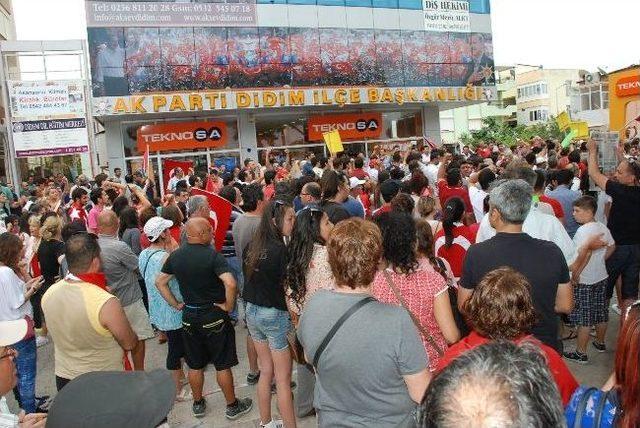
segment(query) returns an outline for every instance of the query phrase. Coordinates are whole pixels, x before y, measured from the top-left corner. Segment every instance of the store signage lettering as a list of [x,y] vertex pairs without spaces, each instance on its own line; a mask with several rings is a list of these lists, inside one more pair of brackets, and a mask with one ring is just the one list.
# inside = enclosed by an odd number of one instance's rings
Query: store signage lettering
[[151,113],[189,111],[222,110],[310,106],[338,106],[368,104],[392,104],[446,102],[487,101],[495,96],[495,87],[482,87],[468,86],[462,87],[387,88],[356,88],[284,90],[230,91],[217,91],[183,94],[161,94],[121,97],[95,98],[95,115]]
[[226,145],[227,141],[227,130],[225,122],[180,122],[176,123],[169,123],[154,125],[146,125],[139,128],[137,134],[137,140],[139,151],[145,151],[148,145],[150,151],[158,151],[220,147]]
[[619,97],[624,97],[636,95],[640,95],[640,76],[629,76],[631,77],[620,78],[616,84],[616,95]]
[[349,114],[326,115],[315,115],[310,117],[308,121],[308,139],[311,141],[322,141],[324,133],[338,130],[343,140],[360,140],[364,138],[376,138],[380,137],[382,130],[381,126],[382,122],[382,117],[381,113],[347,113]]

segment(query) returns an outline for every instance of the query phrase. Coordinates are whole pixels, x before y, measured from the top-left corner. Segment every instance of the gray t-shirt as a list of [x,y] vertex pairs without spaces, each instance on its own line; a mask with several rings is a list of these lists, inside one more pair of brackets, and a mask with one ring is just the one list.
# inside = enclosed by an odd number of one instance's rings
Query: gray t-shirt
[[242,264],[244,250],[251,241],[260,223],[261,216],[242,214],[233,221],[232,232],[236,255]]
[[[320,357],[316,379],[314,405],[318,412],[319,427],[403,427],[416,426],[411,413],[417,406],[410,397],[403,376],[415,374],[428,367],[428,358],[411,318],[402,307],[373,302],[364,306],[348,319],[338,331]],[[298,327],[298,336],[308,358],[312,359],[318,347],[338,319],[354,304],[368,295],[364,294],[345,294],[319,289],[306,305]]]
[[101,258],[103,270],[106,276],[107,284],[110,288],[112,293],[119,299],[123,307],[128,306],[142,299],[142,292],[138,280],[138,258],[127,244],[121,241],[116,237],[104,235],[100,235],[98,240],[101,251]]

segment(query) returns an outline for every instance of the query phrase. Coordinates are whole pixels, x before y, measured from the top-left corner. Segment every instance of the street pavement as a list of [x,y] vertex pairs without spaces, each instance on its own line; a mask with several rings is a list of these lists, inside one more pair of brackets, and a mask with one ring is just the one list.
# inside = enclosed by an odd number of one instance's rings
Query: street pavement
[[[189,428],[202,426],[219,428],[226,427],[259,427],[259,416],[256,399],[256,387],[247,384],[248,363],[245,347],[246,329],[241,322],[236,328],[239,364],[234,370],[237,397],[251,397],[254,401],[254,406],[251,412],[236,421],[228,421],[224,416],[224,400],[215,380],[215,372],[211,366],[206,372],[204,389],[207,400],[207,412],[205,417],[198,419],[191,415],[191,401],[176,403],[169,416],[170,426]],[[598,353],[590,344],[589,351],[589,365],[583,365],[567,362],[569,368],[581,384],[600,386],[606,381],[612,371],[619,317],[611,310],[610,329],[607,335],[607,353]],[[38,370],[36,396],[55,395],[54,358],[53,343],[51,342],[38,349]],[[157,339],[147,340],[146,369],[164,368],[167,344],[159,345]],[[298,426],[304,428],[316,426],[315,417],[307,417],[298,421]],[[7,396],[11,409],[15,410],[16,405],[10,392]],[[276,398],[274,394],[272,402],[273,414],[277,419]],[[575,341],[565,341],[566,349],[574,350]]]

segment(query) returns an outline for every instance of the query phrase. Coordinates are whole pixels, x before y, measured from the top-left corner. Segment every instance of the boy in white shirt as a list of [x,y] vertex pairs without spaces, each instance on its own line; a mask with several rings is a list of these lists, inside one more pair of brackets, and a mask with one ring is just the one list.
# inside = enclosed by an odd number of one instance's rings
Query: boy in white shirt
[[590,196],[583,196],[573,202],[573,216],[577,223],[581,224],[574,236],[573,240],[577,248],[585,245],[596,236],[600,235],[602,240],[607,243],[606,247],[591,251],[583,263],[573,268],[572,279],[574,286],[573,291],[575,307],[569,317],[571,324],[577,326],[577,343],[575,352],[564,352],[563,356],[567,359],[582,364],[588,363],[587,349],[589,338],[590,328],[595,325],[596,331],[596,338],[593,342],[594,348],[599,352],[606,352],[605,339],[608,317],[608,306],[606,297],[607,275],[605,261],[613,252],[615,248],[615,243],[609,230],[605,225],[595,220],[595,215],[597,211],[597,200]]

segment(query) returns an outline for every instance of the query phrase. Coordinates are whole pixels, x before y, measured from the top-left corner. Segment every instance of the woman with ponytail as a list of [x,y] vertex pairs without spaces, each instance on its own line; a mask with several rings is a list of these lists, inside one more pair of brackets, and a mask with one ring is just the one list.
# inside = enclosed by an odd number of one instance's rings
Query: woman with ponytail
[[[306,303],[317,290],[334,290],[335,282],[328,260],[327,250],[325,246],[333,226],[327,214],[316,204],[308,204],[297,213],[288,249],[288,263],[284,281],[286,293],[288,297],[287,302],[295,328]],[[297,364],[298,388],[295,397],[295,409],[297,417],[305,417],[314,411],[313,403],[315,382],[315,375],[307,365]]]
[[448,199],[443,207],[442,229],[435,236],[435,255],[444,259],[450,264],[454,275],[458,279],[461,275],[464,258],[468,249],[475,241],[476,234],[474,230],[462,223],[465,212],[465,205],[462,199],[457,197],[453,197]]

